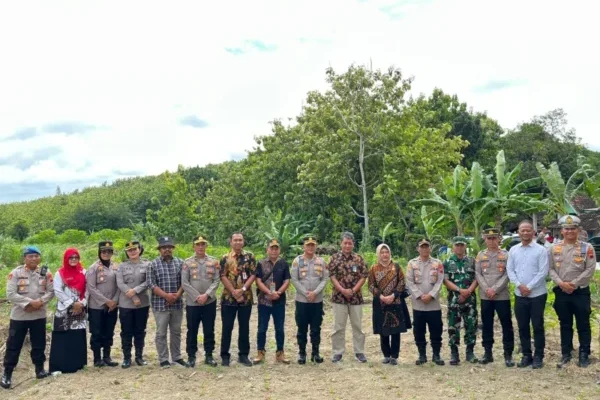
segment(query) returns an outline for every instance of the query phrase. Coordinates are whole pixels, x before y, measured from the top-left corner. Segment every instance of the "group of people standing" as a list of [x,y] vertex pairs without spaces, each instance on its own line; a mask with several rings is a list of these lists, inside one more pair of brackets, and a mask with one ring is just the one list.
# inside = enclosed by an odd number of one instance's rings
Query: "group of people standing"
[[[303,254],[294,259],[291,266],[280,255],[280,245],[275,238],[267,244],[267,257],[257,262],[253,254],[244,250],[244,235],[238,231],[230,236],[231,250],[219,260],[206,254],[208,240],[200,235],[193,239],[194,255],[185,260],[172,256],[176,245],[171,237],[161,237],[158,241],[160,256],[151,262],[141,258],[145,248],[136,240],[125,245],[126,261],[118,265],[112,261],[114,250],[112,241],[99,242],[97,261],[86,271],[81,267],[79,251],[72,248],[66,250],[62,266],[54,276],[44,267],[40,268],[41,252],[34,245],[24,248],[24,264],[8,274],[7,297],[13,304],[1,386],[8,389],[26,335],[29,331],[32,346],[31,355],[37,379],[49,376],[44,367],[46,305],[55,295],[58,301],[54,316],[49,371],[74,372],[87,365],[86,329],[88,323],[94,367],[117,367],[111,356],[116,321],[121,323],[122,368],[131,368],[133,348],[137,366],[147,365],[143,356],[147,321],[151,307],[156,323],[156,345],[160,366],[167,368],[175,364],[193,368],[196,364],[199,328],[202,323],[205,364],[214,366],[216,305],[217,289],[222,282],[220,359],[223,366],[230,366],[230,348],[234,323],[238,322],[238,363],[247,366],[262,363],[266,356],[266,334],[272,317],[275,330],[277,363],[291,363],[284,353],[286,302],[286,291],[291,283],[295,289],[295,317],[299,365],[307,362],[308,336],[311,343],[310,362],[323,363],[320,348],[323,317],[323,292],[329,280],[333,286],[331,302],[333,310],[332,363],[341,362],[344,354],[346,324],[350,318],[354,358],[365,363],[365,334],[362,329],[363,299],[361,287],[368,281],[368,290],[373,296],[373,332],[379,335],[384,364],[398,365],[400,334],[412,328],[419,354],[416,365],[426,364],[427,329],[432,349],[432,361],[438,365],[445,365],[441,355],[443,325],[440,298],[442,284],[448,288],[448,331],[452,365],[458,365],[461,327],[465,327],[466,361],[486,364],[492,362],[494,312],[501,322],[506,367],[513,366],[514,337],[508,282],[514,282],[516,295],[515,310],[523,357],[517,366],[542,368],[545,343],[543,316],[547,296],[545,280],[548,273],[556,285],[554,307],[560,320],[562,357],[559,368],[571,361],[574,316],[579,334],[579,366],[586,367],[589,363],[591,336],[589,319],[591,310],[589,284],[596,265],[596,257],[592,246],[577,240],[579,219],[572,215],[560,219],[564,240],[553,244],[549,251],[535,242],[532,224],[524,220],[519,226],[520,244],[507,251],[500,249],[500,231],[493,227],[483,233],[486,248],[474,258],[467,255],[465,237],[453,238],[453,253],[445,263],[431,256],[431,243],[423,238],[417,245],[419,256],[407,262],[406,273],[393,261],[390,246],[381,243],[376,249],[377,263],[368,269],[362,256],[354,252],[354,236],[349,231],[342,234],[339,252],[333,255],[328,263],[316,254],[317,240],[310,235],[303,240]],[[254,302],[252,287],[256,281],[258,320],[256,357],[250,361],[250,319]],[[478,287],[481,300],[483,358],[479,361],[474,353],[478,317],[476,293]],[[187,362],[183,358],[180,349],[185,297],[187,329],[186,346]],[[533,326],[535,354],[531,349],[530,326]],[[406,301],[410,296],[412,305],[412,322]]]

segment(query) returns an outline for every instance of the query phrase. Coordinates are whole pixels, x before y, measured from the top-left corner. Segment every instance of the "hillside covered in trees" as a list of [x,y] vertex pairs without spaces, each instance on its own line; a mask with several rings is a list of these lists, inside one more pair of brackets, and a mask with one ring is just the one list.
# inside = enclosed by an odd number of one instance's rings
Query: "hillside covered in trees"
[[[293,241],[302,233],[311,232],[325,242],[334,242],[342,230],[354,230],[364,245],[370,247],[386,235],[390,242],[408,244],[413,235],[427,233],[421,218],[421,206],[413,200],[431,197],[431,189],[442,190],[445,182],[459,164],[467,171],[479,166],[484,175],[493,173],[498,163],[497,155],[502,149],[508,171],[519,165],[517,182],[541,177],[537,162],[548,168],[553,161],[565,181],[586,163],[588,171],[599,171],[600,153],[587,149],[568,125],[565,113],[558,108],[512,128],[501,127],[491,116],[475,111],[456,97],[437,89],[428,96],[411,96],[411,80],[403,77],[400,70],[372,71],[362,67],[352,66],[341,75],[330,69],[326,73],[329,90],[308,93],[301,113],[290,125],[280,121],[272,121],[272,132],[256,137],[256,145],[243,160],[211,165],[180,168],[174,173],[120,180],[108,184],[30,201],[0,205],[0,235],[33,240],[45,235],[58,241],[61,234],[74,234],[75,230],[88,234],[105,229],[130,228],[140,239],[151,240],[161,234],[173,235],[182,243],[198,232],[205,232],[215,243],[224,244],[230,232],[242,230],[252,244],[261,244],[269,234],[283,236]],[[586,184],[578,187],[598,199],[599,174],[591,174]],[[543,198],[548,192],[546,180],[538,179],[526,190]]]

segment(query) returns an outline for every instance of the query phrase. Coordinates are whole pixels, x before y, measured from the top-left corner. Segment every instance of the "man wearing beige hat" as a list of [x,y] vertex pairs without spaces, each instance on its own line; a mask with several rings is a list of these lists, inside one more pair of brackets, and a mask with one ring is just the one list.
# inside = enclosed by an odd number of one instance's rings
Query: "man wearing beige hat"
[[204,339],[203,343],[205,354],[205,364],[212,366],[218,366],[213,357],[213,353],[215,346],[216,292],[220,283],[219,264],[217,259],[206,254],[208,241],[202,234],[193,238],[194,255],[186,259],[182,271],[182,286],[186,294],[186,318],[187,324],[186,351],[188,355],[188,360],[186,367],[191,368],[195,367],[199,326],[202,322]]
[[595,271],[596,263],[596,253],[590,244],[578,240],[580,219],[576,216],[566,215],[559,220],[562,235],[564,240],[558,244],[553,244],[550,250],[550,277],[556,285],[553,289],[555,295],[554,308],[558,316],[560,325],[562,359],[557,367],[561,368],[570,362],[573,348],[573,319],[575,319],[579,340],[579,359],[578,366],[586,368],[589,364],[591,339],[590,316],[591,312],[590,281]]

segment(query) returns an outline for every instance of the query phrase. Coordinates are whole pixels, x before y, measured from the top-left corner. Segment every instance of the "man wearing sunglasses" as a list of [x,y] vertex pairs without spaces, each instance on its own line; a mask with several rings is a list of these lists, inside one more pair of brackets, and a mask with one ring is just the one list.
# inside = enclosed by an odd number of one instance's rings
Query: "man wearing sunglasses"
[[553,244],[550,250],[550,277],[556,285],[553,289],[555,295],[554,308],[558,316],[560,324],[561,346],[562,359],[558,365],[560,369],[571,361],[571,353],[573,349],[573,317],[575,319],[579,340],[579,359],[578,366],[584,368],[589,365],[589,359],[591,339],[590,317],[591,311],[590,281],[594,274],[596,263],[596,255],[592,246],[588,243],[578,240],[580,228],[580,220],[577,216],[566,215],[559,220],[562,235],[564,240],[560,243]]
[[460,332],[461,326],[465,327],[464,341],[466,345],[466,360],[472,364],[478,361],[474,353],[474,348],[476,341],[476,333],[478,322],[476,295],[474,293],[477,283],[475,276],[475,260],[467,255],[466,248],[467,239],[462,236],[455,236],[453,240],[453,253],[448,260],[444,262],[444,283],[448,290],[448,325],[449,343],[451,350],[451,356],[450,365],[458,365],[460,361],[458,349],[460,342]]
[[478,282],[481,302],[481,316],[483,325],[482,332],[482,342],[485,354],[480,360],[481,365],[494,362],[492,350],[494,342],[494,313],[496,313],[502,327],[502,336],[505,364],[508,368],[515,365],[512,356],[514,349],[514,333],[511,314],[511,308],[507,269],[508,251],[500,249],[501,234],[499,228],[487,228],[482,235],[485,242],[486,249],[479,252],[476,258],[476,278]]

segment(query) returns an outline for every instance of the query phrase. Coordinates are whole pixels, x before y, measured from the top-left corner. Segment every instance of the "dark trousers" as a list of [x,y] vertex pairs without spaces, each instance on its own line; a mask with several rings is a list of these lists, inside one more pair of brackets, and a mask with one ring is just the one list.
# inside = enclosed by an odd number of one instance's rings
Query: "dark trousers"
[[90,346],[93,351],[98,351],[103,348],[106,349],[112,347],[113,341],[114,331],[118,317],[118,308],[109,313],[107,309],[99,310],[89,309],[88,318],[89,316],[89,327],[91,335],[90,340]]
[[277,351],[284,351],[284,334],[285,312],[285,303],[281,302],[272,306],[268,306],[260,304],[258,306],[258,319],[257,342],[257,350],[265,350],[266,340],[266,334],[268,329],[268,325],[271,317],[272,316],[275,329],[275,334],[277,349]]
[[510,300],[481,300],[481,314],[483,326],[482,331],[482,346],[486,349],[492,350],[494,342],[494,313],[496,313],[500,322],[502,329],[502,340],[505,355],[512,355],[514,348],[514,332],[511,313],[511,307]]
[[442,334],[443,326],[441,310],[431,311],[423,311],[413,310],[413,332],[416,344],[419,349],[423,349],[426,347],[427,343],[425,336],[426,329],[426,325],[429,331],[431,345],[434,352],[439,352],[442,344]]
[[307,339],[307,334],[310,326],[310,337],[312,348],[312,354],[318,354],[321,339],[320,335],[321,331],[321,327],[323,320],[323,302],[315,303],[305,303],[296,301],[295,318],[296,324],[298,329],[296,337],[300,353],[306,353]]
[[249,326],[252,308],[252,305],[242,306],[235,306],[223,305],[221,308],[222,328],[221,343],[221,358],[230,358],[230,353],[229,353],[233,328],[237,316],[239,333],[238,338],[238,356],[248,356],[250,348],[249,337]]
[[125,359],[131,359],[132,340],[134,344],[136,352],[136,357],[140,357],[143,355],[143,351],[145,340],[147,322],[149,314],[149,306],[141,308],[119,308],[119,318],[121,326],[121,334],[120,332],[123,354]]
[[547,298],[547,293],[539,296],[531,298],[528,297],[516,296],[515,303],[515,313],[519,330],[519,334],[522,351],[523,356],[532,356],[531,343],[531,330],[530,323],[533,328],[534,337],[535,357],[544,358],[545,339],[544,318],[544,311]]
[[187,335],[186,336],[186,350],[188,357],[195,358],[198,350],[198,334],[200,323],[202,323],[203,333],[203,347],[206,355],[211,355],[215,347],[215,331],[216,309],[217,302],[213,300],[213,302],[203,306],[186,306]]
[[45,355],[46,339],[46,317],[40,319],[25,321],[20,321],[11,319],[9,325],[9,334],[6,345],[6,350],[4,358],[4,369],[11,372],[17,365],[24,341],[27,334],[29,331],[31,346],[31,357],[32,363],[36,366],[43,366],[46,359]]
[[561,344],[561,351],[563,355],[569,355],[573,349],[573,318],[575,318],[576,325],[579,339],[580,351],[590,354],[591,334],[590,322],[591,308],[590,288],[576,289],[571,295],[564,292],[559,288],[554,290],[555,294],[554,308],[558,316],[560,324]]
[[398,358],[400,349],[400,332],[395,334],[387,335],[380,335],[380,344],[383,355],[387,358],[391,357],[394,358]]

